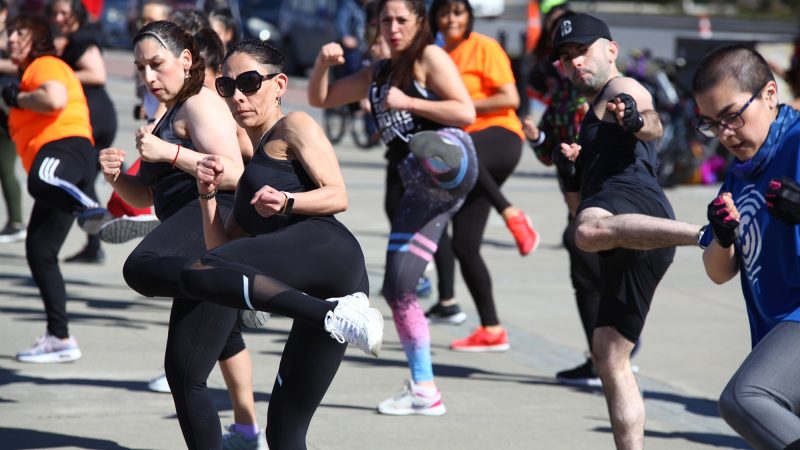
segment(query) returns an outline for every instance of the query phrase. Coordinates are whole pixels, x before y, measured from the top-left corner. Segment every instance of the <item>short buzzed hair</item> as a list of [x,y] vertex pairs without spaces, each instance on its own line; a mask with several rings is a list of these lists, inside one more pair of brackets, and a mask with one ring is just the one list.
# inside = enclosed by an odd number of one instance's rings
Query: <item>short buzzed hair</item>
[[767,62],[761,54],[751,48],[740,45],[730,45],[721,47],[711,51],[704,57],[698,66],[693,79],[692,88],[693,94],[702,94],[712,89],[727,80],[732,80],[741,91],[754,94],[770,81],[774,81],[774,77]]

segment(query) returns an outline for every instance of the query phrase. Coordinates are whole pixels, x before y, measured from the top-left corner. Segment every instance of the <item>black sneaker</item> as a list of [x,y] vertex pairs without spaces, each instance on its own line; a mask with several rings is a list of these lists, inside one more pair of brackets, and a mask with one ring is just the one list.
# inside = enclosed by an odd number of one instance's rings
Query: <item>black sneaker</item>
[[563,384],[578,386],[592,386],[597,387],[602,386],[602,382],[594,368],[591,359],[587,359],[583,364],[571,369],[556,373],[556,380]]
[[457,303],[447,306],[443,306],[436,302],[425,314],[425,315],[431,323],[446,323],[456,325],[460,325],[465,321],[467,317],[465,313],[461,311],[460,307]]
[[99,248],[94,251],[90,249],[85,247],[81,251],[74,255],[63,260],[65,261],[63,262],[70,263],[102,264],[105,260],[105,255],[103,250]]

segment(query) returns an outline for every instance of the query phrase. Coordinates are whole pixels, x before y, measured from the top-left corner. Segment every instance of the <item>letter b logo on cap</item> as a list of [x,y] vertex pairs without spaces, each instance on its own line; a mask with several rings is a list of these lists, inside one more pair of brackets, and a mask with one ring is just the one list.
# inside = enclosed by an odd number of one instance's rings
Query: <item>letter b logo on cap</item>
[[560,27],[560,33],[561,37],[563,37],[571,33],[573,29],[572,28],[572,24],[571,20],[562,20]]

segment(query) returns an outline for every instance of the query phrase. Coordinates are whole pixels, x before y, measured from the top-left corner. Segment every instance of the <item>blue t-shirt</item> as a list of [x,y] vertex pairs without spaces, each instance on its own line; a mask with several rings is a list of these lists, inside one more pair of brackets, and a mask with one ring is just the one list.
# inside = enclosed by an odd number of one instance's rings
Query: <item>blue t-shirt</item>
[[[774,327],[782,321],[800,322],[800,225],[790,226],[770,215],[766,206],[765,194],[771,179],[785,176],[800,181],[800,112],[782,104],[778,117],[771,126],[767,139],[753,158],[745,162],[736,161],[729,171],[719,193],[731,192],[736,206],[741,216],[735,247],[743,293],[745,298],[751,331],[751,338],[753,347]],[[702,242],[711,242],[711,227],[707,227]]]

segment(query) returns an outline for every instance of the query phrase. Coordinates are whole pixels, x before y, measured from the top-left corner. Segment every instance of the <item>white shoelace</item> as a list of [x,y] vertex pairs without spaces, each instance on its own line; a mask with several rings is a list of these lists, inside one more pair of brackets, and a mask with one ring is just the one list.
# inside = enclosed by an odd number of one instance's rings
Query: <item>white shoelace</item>
[[[344,343],[346,342],[356,344],[359,333],[359,325],[344,314],[337,314],[332,311],[331,314],[333,323],[331,327],[330,335],[340,343]],[[347,308],[346,306],[342,305],[336,307]]]

